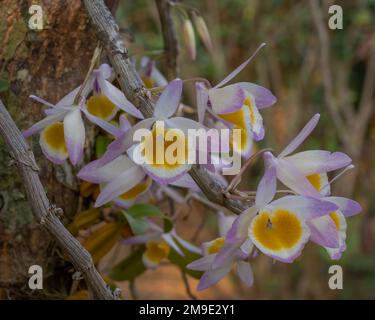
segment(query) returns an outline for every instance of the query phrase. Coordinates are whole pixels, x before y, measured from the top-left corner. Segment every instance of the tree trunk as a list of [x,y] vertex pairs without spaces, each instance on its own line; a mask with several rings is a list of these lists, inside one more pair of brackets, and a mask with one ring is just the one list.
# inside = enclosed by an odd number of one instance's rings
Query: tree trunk
[[[37,31],[29,29],[28,22],[31,16],[28,10],[34,1],[18,0],[0,0],[0,64],[0,79],[8,80],[10,87],[1,91],[1,97],[18,126],[23,130],[44,117],[42,106],[27,97],[32,94],[42,97],[46,100],[55,103],[66,94],[81,83],[87,71],[91,56],[96,44],[94,31],[91,27],[83,6],[80,0],[38,1],[42,8],[44,25],[43,30]],[[57,254],[55,245],[47,232],[34,222],[30,207],[25,198],[22,183],[1,140],[0,143],[0,297],[11,298],[52,296],[52,292],[64,295],[59,279],[68,275],[58,271],[62,269],[66,271],[67,266],[61,256]],[[74,169],[68,164],[61,166],[54,165],[44,158],[38,144],[39,136],[35,135],[29,141],[36,156],[41,178],[51,202],[64,209],[64,219],[70,219],[76,212],[78,205],[77,182],[74,175]],[[45,281],[43,290],[31,291],[28,286],[28,268],[35,263],[43,268]]]

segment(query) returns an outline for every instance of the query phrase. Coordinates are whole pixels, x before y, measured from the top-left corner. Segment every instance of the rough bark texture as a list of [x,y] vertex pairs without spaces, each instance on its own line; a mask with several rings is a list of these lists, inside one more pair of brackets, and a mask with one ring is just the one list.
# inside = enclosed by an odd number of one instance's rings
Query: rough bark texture
[[[43,117],[42,107],[28,99],[29,94],[35,94],[53,103],[57,102],[60,98],[79,84],[85,76],[93,50],[96,45],[94,34],[80,0],[38,1],[43,8],[44,20],[44,29],[40,31],[29,30],[28,25],[29,15],[28,10],[33,1],[19,0],[0,0],[0,78],[9,80],[11,88],[1,93],[1,97],[19,128],[25,129]],[[17,174],[15,166],[9,166],[10,158],[1,140],[0,145],[0,287],[11,289],[6,292],[7,296],[20,297],[33,294],[46,294],[48,288],[41,293],[31,293],[27,286],[29,266],[35,264],[42,265],[46,278],[56,272],[57,264],[54,258],[55,244],[45,230],[39,228],[33,217],[22,188],[22,182]],[[32,140],[33,149],[40,171],[42,182],[52,203],[64,208],[65,219],[75,214],[78,202],[76,191],[77,187],[72,168],[68,165],[55,167],[42,156],[38,143],[38,137],[34,136]]]

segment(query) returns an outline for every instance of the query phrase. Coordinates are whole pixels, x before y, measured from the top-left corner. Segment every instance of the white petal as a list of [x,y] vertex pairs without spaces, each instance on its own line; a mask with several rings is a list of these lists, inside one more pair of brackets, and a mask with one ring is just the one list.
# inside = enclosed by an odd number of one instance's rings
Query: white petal
[[241,261],[240,260],[237,264],[237,272],[242,281],[245,285],[247,287],[251,287],[253,284],[254,279],[253,276],[253,272],[251,266],[249,262]]
[[77,164],[82,158],[85,140],[85,129],[84,124],[82,120],[81,113],[80,109],[76,108],[68,113],[67,114],[64,119],[64,129],[65,141],[68,151],[70,160],[73,165]]
[[119,175],[108,183],[99,195],[94,206],[98,207],[116,198],[133,187],[140,182],[141,182],[145,175],[144,171],[138,166],[133,166]]
[[154,113],[154,117],[164,118],[168,118],[172,116],[176,111],[179,105],[181,97],[182,91],[182,86],[183,84],[181,79],[175,79],[171,81],[160,96],[155,106]]

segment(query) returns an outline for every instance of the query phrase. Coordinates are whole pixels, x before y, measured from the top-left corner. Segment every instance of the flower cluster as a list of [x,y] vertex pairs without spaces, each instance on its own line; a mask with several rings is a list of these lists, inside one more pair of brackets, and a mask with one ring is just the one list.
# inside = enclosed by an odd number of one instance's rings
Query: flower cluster
[[[255,200],[255,204],[239,215],[227,230],[220,238],[203,245],[202,251],[203,257],[191,263],[188,267],[195,270],[205,271],[200,281],[198,288],[203,289],[213,285],[226,275],[236,262],[239,276],[246,286],[251,286],[253,281],[252,270],[249,262],[259,251],[280,262],[291,263],[300,255],[306,243],[310,240],[325,248],[332,259],[339,259],[345,249],[346,229],[346,217],[358,214],[362,209],[356,201],[342,197],[331,196],[327,173],[340,168],[351,168],[351,160],[346,154],[339,152],[332,153],[324,150],[310,150],[291,155],[314,129],[319,119],[319,114],[316,114],[293,140],[277,157],[268,151],[263,154],[266,170],[258,185]],[[277,180],[290,189],[292,195],[288,195],[274,199],[277,192]]]
[[[151,161],[141,164],[137,162],[135,150],[150,148],[146,140],[138,141],[134,138],[138,130],[146,129],[150,131],[150,142],[155,143],[161,140],[167,145],[174,144],[167,136],[184,136],[189,129],[207,130],[213,127],[225,127],[233,134],[235,128],[241,132],[240,142],[230,144],[231,151],[246,159],[253,155],[253,142],[262,140],[266,134],[260,110],[272,106],[276,101],[275,96],[266,88],[246,81],[227,85],[252,60],[253,55],[213,88],[205,82],[197,81],[196,86],[198,121],[174,114],[180,113],[183,80],[176,79],[168,83],[149,59],[142,59],[140,73],[149,88],[156,84],[164,89],[155,102],[153,117],[145,119],[136,107],[111,83],[112,71],[108,65],[104,64],[90,74],[88,80],[67,95],[54,105],[34,96],[31,97],[48,107],[45,111],[46,117],[24,132],[25,138],[39,132],[41,148],[46,157],[55,164],[63,164],[68,158],[73,165],[81,164],[85,141],[85,127],[82,115],[106,132],[114,139],[101,157],[85,165],[78,173],[79,179],[100,185],[101,190],[94,205],[99,207],[112,202],[119,207],[128,208],[135,203],[146,200],[153,184],[165,189],[167,185],[180,187],[199,192],[199,187],[188,174],[192,165],[187,162],[171,164],[167,162],[154,160],[160,155],[150,152]],[[302,143],[317,125],[319,118],[317,113],[283,151],[277,156],[269,151],[263,152],[265,172],[258,185],[253,205],[238,216],[227,216],[219,212],[220,237],[203,244],[201,251],[178,236],[173,228],[167,232],[147,218],[147,232],[135,235],[123,242],[127,244],[145,244],[145,250],[142,257],[144,265],[149,268],[155,268],[162,260],[167,258],[172,250],[183,256],[182,247],[191,252],[200,253],[202,257],[190,263],[187,268],[203,272],[197,289],[204,289],[215,284],[236,265],[238,275],[247,287],[253,284],[253,274],[250,263],[259,251],[273,259],[290,264],[300,255],[306,243],[310,240],[325,248],[332,259],[339,259],[345,249],[346,231],[346,218],[360,212],[361,208],[357,202],[343,197],[332,196],[328,173],[335,170],[351,168],[351,159],[343,153],[320,150],[306,151],[292,154]],[[227,183],[220,174],[220,165],[205,165],[209,173]],[[278,181],[288,188],[288,195],[284,195],[277,187]],[[165,125],[162,134],[156,128],[157,121]],[[187,159],[187,153],[183,153],[183,158]],[[118,115],[120,110],[126,113]]]

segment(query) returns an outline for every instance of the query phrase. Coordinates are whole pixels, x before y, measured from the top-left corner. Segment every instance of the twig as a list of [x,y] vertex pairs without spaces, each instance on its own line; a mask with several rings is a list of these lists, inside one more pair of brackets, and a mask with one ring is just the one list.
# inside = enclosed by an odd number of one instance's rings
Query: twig
[[136,288],[136,284],[135,279],[133,279],[129,281],[129,291],[133,300],[137,300],[139,299],[138,294]]
[[182,278],[186,291],[187,295],[193,300],[198,300],[196,296],[192,293],[189,282],[188,283],[188,279],[184,271],[182,270],[181,269],[181,274]]
[[167,79],[172,80],[178,76],[178,65],[177,61],[178,57],[178,44],[175,31],[173,20],[171,14],[171,6],[168,0],[155,0],[158,9],[161,25],[161,30],[163,35],[164,45],[164,63],[165,61]]
[[267,151],[272,151],[272,149],[268,148],[264,148],[266,149],[262,149],[253,154],[245,163],[241,168],[239,173],[234,177],[226,189],[224,193],[226,194],[232,192],[238,185],[241,181],[243,173],[244,173],[256,157],[257,157]]
[[[96,29],[98,37],[107,53],[118,78],[118,81],[125,95],[141,112],[147,118],[153,116],[154,104],[149,97],[149,93],[135,69],[134,65],[130,60],[128,56],[128,50],[126,49],[118,31],[119,29],[112,15],[106,6],[103,0],[84,0],[84,4],[92,23]],[[189,172],[190,175],[200,188],[201,190],[210,201],[226,207],[236,214],[243,212],[250,204],[243,201],[230,199],[223,196],[224,185],[212,177],[207,170],[198,165],[194,165]]]
[[0,133],[3,137],[13,159],[16,159],[16,163],[24,184],[28,200],[35,218],[39,223],[48,230],[67,254],[77,270],[82,273],[90,290],[93,292],[95,299],[112,300],[115,299],[93,264],[92,258],[85,248],[84,249],[77,239],[73,237],[60,221],[57,215],[62,210],[51,205],[44,190],[43,186],[38,175],[37,166],[32,152],[28,147],[21,133],[14,122],[1,100],[0,101]]

